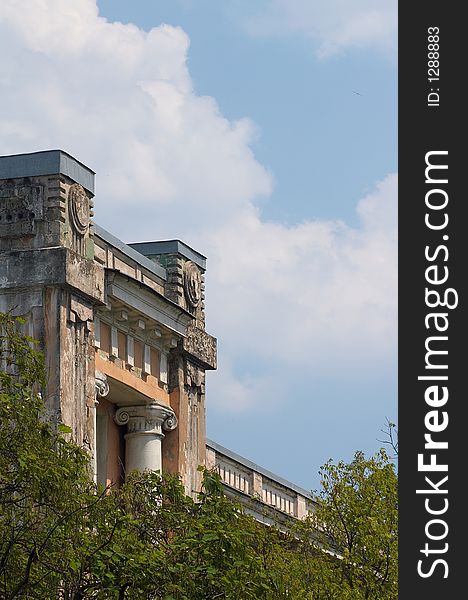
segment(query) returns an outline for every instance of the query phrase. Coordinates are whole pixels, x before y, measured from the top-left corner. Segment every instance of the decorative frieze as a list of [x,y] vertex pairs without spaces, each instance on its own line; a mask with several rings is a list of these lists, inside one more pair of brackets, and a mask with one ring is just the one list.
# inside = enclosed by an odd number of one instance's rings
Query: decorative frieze
[[202,366],[206,370],[217,369],[217,340],[212,336],[200,328],[191,326],[188,330],[186,338],[183,339],[182,344],[183,351]]
[[43,186],[39,185],[34,186],[28,185],[23,185],[18,182],[1,181],[0,186],[0,238],[17,238],[35,235],[35,221],[42,218],[43,206]]
[[291,515],[296,515],[296,496],[289,493],[268,481],[263,483],[262,490],[262,499],[265,503]]

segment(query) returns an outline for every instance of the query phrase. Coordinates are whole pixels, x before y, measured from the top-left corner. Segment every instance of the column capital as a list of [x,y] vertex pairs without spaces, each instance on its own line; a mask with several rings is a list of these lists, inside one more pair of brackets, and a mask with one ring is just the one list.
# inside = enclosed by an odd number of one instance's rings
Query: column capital
[[115,422],[119,425],[127,425],[127,436],[133,434],[145,434],[156,435],[160,437],[164,437],[163,431],[171,431],[177,427],[177,418],[172,408],[167,405],[157,402],[143,405],[123,406],[117,409],[114,418]]

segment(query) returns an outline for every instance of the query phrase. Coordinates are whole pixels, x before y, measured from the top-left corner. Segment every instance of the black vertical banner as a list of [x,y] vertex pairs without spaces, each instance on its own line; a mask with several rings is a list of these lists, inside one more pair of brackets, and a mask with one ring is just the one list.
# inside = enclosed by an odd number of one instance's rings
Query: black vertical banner
[[468,195],[465,182],[468,174],[468,156],[464,145],[467,134],[467,102],[463,97],[468,79],[466,40],[466,23],[462,17],[461,3],[428,1],[421,3],[399,2],[399,408],[399,442],[400,521],[399,544],[399,599],[422,598],[427,600],[465,597],[468,568],[466,561],[468,505],[465,489],[468,478],[468,396],[465,381],[468,377],[467,324],[467,289]]

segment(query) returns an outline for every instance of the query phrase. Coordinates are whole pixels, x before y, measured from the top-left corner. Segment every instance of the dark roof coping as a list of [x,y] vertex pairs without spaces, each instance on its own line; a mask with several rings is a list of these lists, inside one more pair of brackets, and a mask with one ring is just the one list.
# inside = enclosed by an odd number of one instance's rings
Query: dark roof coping
[[201,269],[206,270],[206,257],[189,246],[180,240],[177,239],[173,240],[131,243],[129,246],[146,256],[155,256],[165,254],[179,254],[192,261],[200,267]]
[[98,225],[94,223],[95,235],[111,245],[146,269],[165,281],[167,278],[166,270],[162,266],[151,260],[122,241]]
[[209,447],[231,459],[263,475],[285,487],[290,489],[315,502],[317,501],[310,492],[258,465],[251,461],[211,440],[206,439],[206,445]]
[[4,156],[0,156],[0,179],[10,179],[24,177],[63,174],[82,186],[94,195],[94,184],[95,172],[69,154],[59,149]]

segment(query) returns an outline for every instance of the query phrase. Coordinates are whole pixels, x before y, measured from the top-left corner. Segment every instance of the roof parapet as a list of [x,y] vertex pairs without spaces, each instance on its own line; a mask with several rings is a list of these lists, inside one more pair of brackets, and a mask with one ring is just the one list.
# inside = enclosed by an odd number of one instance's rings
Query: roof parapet
[[31,153],[1,156],[0,159],[0,179],[13,179],[17,178],[63,174],[82,186],[94,196],[94,189],[95,172],[69,154],[59,149],[54,150],[40,151]]

